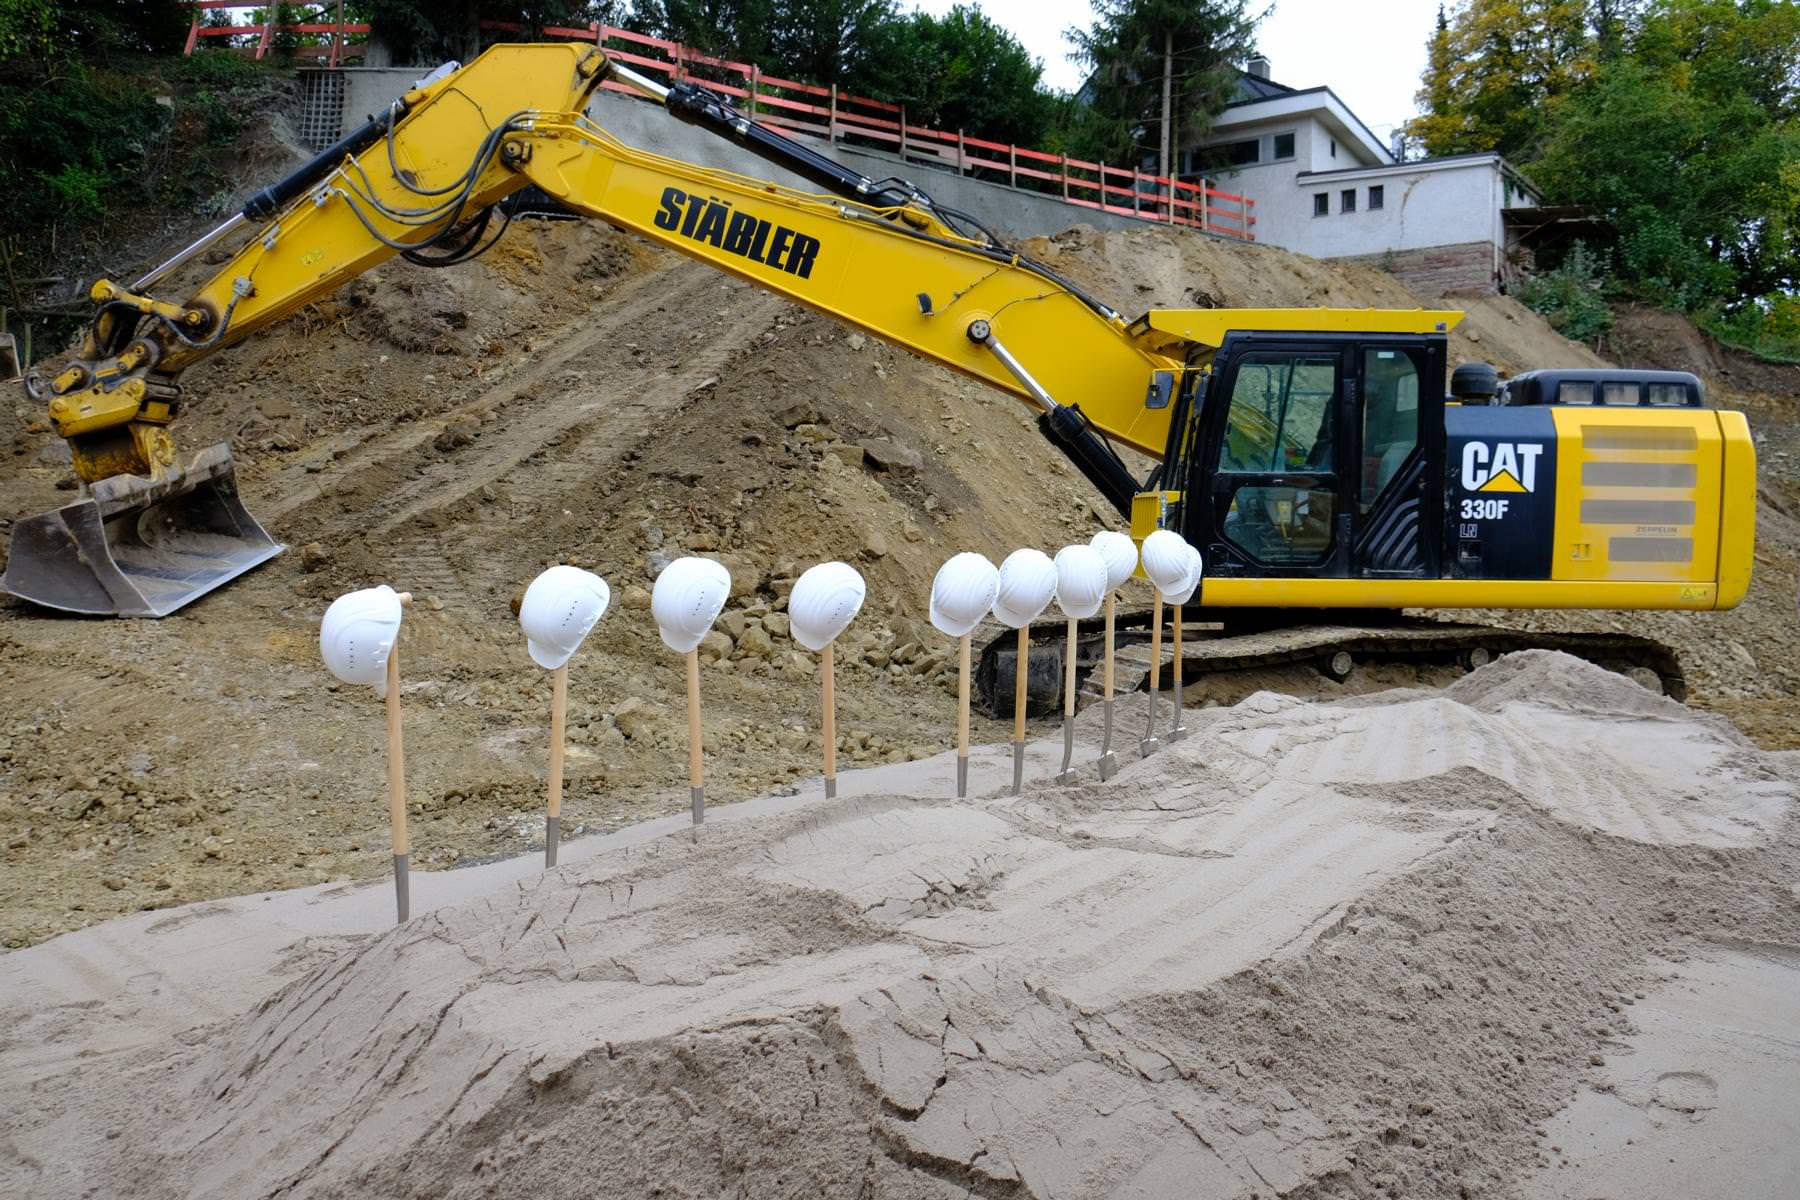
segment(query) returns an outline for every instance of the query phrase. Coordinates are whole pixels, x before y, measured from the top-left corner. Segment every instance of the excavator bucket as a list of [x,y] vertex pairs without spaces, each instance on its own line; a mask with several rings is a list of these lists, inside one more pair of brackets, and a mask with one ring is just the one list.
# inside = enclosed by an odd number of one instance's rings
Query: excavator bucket
[[0,585],[5,591],[44,606],[81,614],[144,617],[163,617],[280,553],[285,548],[270,537],[239,501],[230,447],[223,442],[200,450],[169,467],[160,479],[121,475],[91,485],[86,499],[13,523],[8,560]]

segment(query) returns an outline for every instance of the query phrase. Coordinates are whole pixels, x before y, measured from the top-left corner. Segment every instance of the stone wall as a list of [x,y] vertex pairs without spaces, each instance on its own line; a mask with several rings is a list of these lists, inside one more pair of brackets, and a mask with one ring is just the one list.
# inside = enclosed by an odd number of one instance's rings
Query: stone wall
[[1490,242],[1479,241],[1460,244],[1344,257],[1335,260],[1361,263],[1392,273],[1412,290],[1426,296],[1465,292],[1490,293],[1496,291],[1496,249]]

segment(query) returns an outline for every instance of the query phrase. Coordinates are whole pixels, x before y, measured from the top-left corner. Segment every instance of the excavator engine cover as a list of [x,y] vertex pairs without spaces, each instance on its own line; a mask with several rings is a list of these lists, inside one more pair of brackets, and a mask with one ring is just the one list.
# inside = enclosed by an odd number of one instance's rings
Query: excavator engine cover
[[6,569],[0,577],[0,589],[40,605],[81,614],[139,617],[163,617],[276,555],[286,547],[274,541],[244,507],[237,494],[233,460],[228,445],[221,443],[200,450],[168,467],[159,479],[124,474],[93,483],[85,499],[14,523]]

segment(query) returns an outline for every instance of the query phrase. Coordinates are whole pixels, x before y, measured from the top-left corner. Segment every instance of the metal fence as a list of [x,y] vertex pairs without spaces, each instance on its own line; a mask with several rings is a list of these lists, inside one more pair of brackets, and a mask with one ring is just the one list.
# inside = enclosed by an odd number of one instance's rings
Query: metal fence
[[[898,154],[901,158],[1024,189],[1055,195],[1069,204],[1148,221],[1184,226],[1247,241],[1255,240],[1254,199],[1217,189],[1205,180],[1188,181],[1076,159],[1067,156],[910,123],[905,107],[822,86],[767,75],[756,65],[709,56],[675,42],[593,22],[585,27],[545,27],[543,38],[594,42],[615,59],[674,81],[692,79],[736,99],[742,110],[763,123],[835,141],[870,146]],[[274,7],[255,9],[266,16],[261,24],[240,25],[203,24],[202,13],[251,7],[226,0],[191,0],[193,15],[186,51],[193,54],[203,39],[226,38],[226,49],[264,59],[276,45],[276,37],[299,39],[299,46],[278,48],[334,68],[362,57],[368,26],[339,21],[281,25],[273,22]],[[481,28],[504,36],[526,33],[524,25],[486,21]],[[638,97],[632,88],[610,81],[602,87]]]

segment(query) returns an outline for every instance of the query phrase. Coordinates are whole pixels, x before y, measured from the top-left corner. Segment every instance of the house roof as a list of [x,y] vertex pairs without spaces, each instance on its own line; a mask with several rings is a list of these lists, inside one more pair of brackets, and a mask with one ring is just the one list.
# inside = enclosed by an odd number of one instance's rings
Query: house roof
[[1257,101],[1289,93],[1295,89],[1268,79],[1257,76],[1240,69],[1236,89],[1236,97],[1230,104],[1253,103]]
[[1296,179],[1301,182],[1326,182],[1351,176],[1362,177],[1434,171],[1485,162],[1493,164],[1506,175],[1510,176],[1535,195],[1544,196],[1544,191],[1515,166],[1494,151],[1481,151],[1411,160],[1323,171],[1305,171],[1297,173]]
[[1344,138],[1360,145],[1366,156],[1382,164],[1394,162],[1392,153],[1385,143],[1368,128],[1328,86],[1296,89],[1247,75],[1239,80],[1240,96],[1265,91],[1269,94],[1233,101],[1214,122],[1214,131],[1221,134],[1233,126],[1269,119],[1297,116],[1308,113],[1316,114]]

